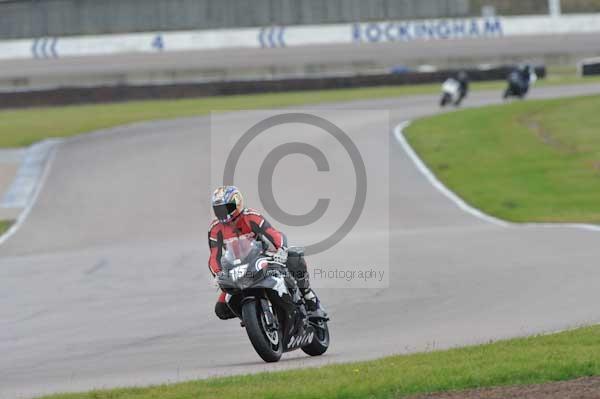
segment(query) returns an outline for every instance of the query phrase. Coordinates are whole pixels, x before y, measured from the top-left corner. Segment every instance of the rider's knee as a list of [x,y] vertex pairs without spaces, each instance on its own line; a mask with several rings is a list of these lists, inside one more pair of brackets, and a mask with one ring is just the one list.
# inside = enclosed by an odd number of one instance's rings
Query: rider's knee
[[286,265],[289,271],[292,276],[296,281],[300,289],[308,288],[309,282],[307,266],[306,262],[304,258],[304,253],[303,248],[299,248],[291,247],[288,251],[288,259]]

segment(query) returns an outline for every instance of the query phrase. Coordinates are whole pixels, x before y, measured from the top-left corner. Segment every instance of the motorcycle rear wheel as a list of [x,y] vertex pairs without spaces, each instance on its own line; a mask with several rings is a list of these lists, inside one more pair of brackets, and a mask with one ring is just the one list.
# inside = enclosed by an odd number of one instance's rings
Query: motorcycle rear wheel
[[310,344],[306,345],[301,348],[303,352],[311,356],[318,356],[323,354],[327,351],[330,342],[330,338],[328,326],[326,321],[322,320],[316,322],[312,322],[315,332],[313,339]]
[[[279,361],[282,355],[283,351],[282,337],[281,330],[268,331],[260,305],[255,301],[251,301],[244,304],[242,310],[242,317],[245,324],[246,330],[251,343],[258,354],[265,362],[275,362]],[[273,316],[278,317],[275,313]]]

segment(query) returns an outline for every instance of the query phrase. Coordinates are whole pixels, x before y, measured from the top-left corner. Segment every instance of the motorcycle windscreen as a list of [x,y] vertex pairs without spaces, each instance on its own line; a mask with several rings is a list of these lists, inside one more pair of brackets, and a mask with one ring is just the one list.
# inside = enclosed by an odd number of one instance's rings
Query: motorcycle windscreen
[[223,254],[223,259],[227,262],[233,264],[242,263],[246,263],[249,259],[257,257],[263,247],[255,240],[246,236],[241,236],[229,239],[225,241],[225,251]]

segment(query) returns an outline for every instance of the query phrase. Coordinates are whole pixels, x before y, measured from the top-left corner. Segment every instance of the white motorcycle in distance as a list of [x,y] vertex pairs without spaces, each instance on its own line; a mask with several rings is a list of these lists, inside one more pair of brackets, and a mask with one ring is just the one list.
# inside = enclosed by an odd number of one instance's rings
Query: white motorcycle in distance
[[442,96],[440,100],[440,106],[443,107],[449,104],[452,104],[458,107],[464,96],[461,92],[460,82],[454,78],[448,78],[443,82],[442,87]]

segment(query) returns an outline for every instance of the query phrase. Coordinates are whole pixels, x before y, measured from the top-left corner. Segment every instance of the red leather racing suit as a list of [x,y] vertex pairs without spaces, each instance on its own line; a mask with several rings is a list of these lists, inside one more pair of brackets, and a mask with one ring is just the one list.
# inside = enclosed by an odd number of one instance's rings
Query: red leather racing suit
[[[214,277],[221,269],[221,258],[224,246],[229,239],[236,238],[243,235],[249,235],[253,238],[258,239],[265,239],[273,245],[275,249],[283,248],[287,248],[287,240],[284,234],[273,228],[267,220],[257,211],[249,208],[245,208],[238,217],[228,223],[223,223],[216,219],[210,224],[208,235],[210,253],[208,263],[209,268]],[[223,291],[218,298],[218,302],[225,302],[225,294]]]

